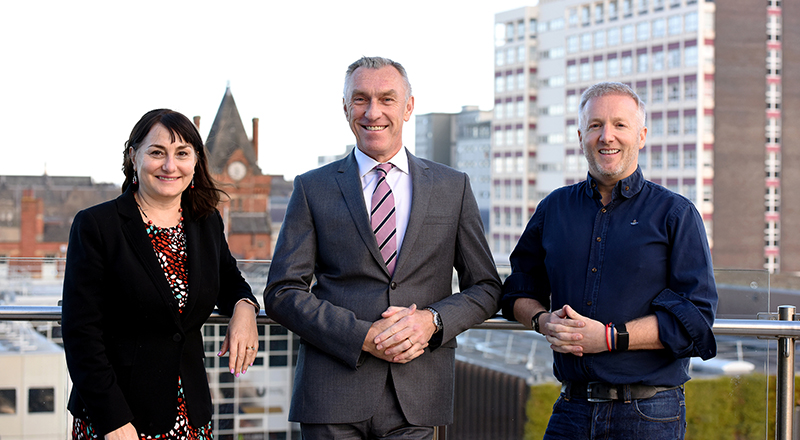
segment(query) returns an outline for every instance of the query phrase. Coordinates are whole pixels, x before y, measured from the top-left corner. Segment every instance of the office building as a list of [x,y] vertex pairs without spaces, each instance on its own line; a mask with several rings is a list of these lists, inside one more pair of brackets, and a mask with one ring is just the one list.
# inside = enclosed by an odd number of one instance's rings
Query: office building
[[714,3],[696,0],[607,0],[590,2],[577,0],[542,0],[536,8],[521,8],[496,15],[495,112],[493,151],[493,225],[504,229],[492,231],[492,247],[498,259],[510,252],[537,203],[556,187],[584,180],[588,169],[577,138],[578,108],[581,93],[592,84],[602,81],[617,81],[631,85],[647,104],[648,141],[640,152],[639,161],[646,178],[684,195],[697,205],[711,236],[713,215],[714,87]]

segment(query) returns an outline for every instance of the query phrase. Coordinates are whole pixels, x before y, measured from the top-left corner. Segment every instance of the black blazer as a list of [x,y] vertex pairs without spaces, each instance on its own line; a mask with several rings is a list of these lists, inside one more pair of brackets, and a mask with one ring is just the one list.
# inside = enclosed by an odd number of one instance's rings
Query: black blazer
[[230,316],[236,303],[243,298],[255,301],[252,291],[240,273],[224,237],[222,220],[218,211],[201,219],[185,218],[189,296],[185,309],[180,313],[135,204],[133,193],[130,189],[118,198],[79,212],[74,219],[70,234],[63,291],[62,326],[67,365],[74,384],[68,405],[71,414],[92,423],[100,436],[131,422],[139,432],[150,434],[165,433],[173,427],[177,414],[177,386],[179,374],[182,381],[190,423],[197,428],[205,425],[211,418],[212,406],[204,365],[204,351],[201,328],[217,304],[222,314]]

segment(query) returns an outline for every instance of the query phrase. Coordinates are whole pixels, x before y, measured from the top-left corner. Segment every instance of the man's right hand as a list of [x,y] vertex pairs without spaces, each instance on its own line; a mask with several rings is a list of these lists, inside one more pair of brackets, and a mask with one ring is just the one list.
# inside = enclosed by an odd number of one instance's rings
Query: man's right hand
[[[428,345],[428,340],[414,342],[409,339],[405,339],[397,344],[379,349],[376,343],[379,336],[388,330],[392,333],[397,333],[390,329],[403,318],[414,315],[417,311],[416,306],[412,304],[410,307],[390,307],[382,314],[383,318],[373,323],[370,328],[361,349],[378,358],[388,362],[401,363],[407,363],[423,354],[425,349]],[[402,350],[398,354],[398,349]]]

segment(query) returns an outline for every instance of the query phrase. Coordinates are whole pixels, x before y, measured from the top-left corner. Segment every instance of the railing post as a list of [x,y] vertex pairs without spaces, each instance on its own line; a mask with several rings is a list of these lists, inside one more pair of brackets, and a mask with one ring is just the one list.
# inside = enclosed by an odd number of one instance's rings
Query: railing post
[[[795,405],[794,398],[794,364],[795,346],[793,337],[779,337],[778,342],[776,390],[777,403],[776,404],[776,440],[791,440],[793,429],[793,417]],[[784,321],[793,321],[796,309],[794,306],[784,305],[779,307],[778,314],[779,320]]]

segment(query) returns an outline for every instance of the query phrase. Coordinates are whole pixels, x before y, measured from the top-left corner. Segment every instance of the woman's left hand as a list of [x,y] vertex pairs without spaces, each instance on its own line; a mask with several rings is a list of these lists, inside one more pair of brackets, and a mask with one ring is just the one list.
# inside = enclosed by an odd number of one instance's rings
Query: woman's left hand
[[223,356],[230,350],[229,361],[230,372],[237,377],[241,374],[246,373],[248,367],[252,365],[256,357],[259,345],[256,321],[255,309],[248,301],[240,301],[236,305],[228,326],[227,333],[218,356]]

